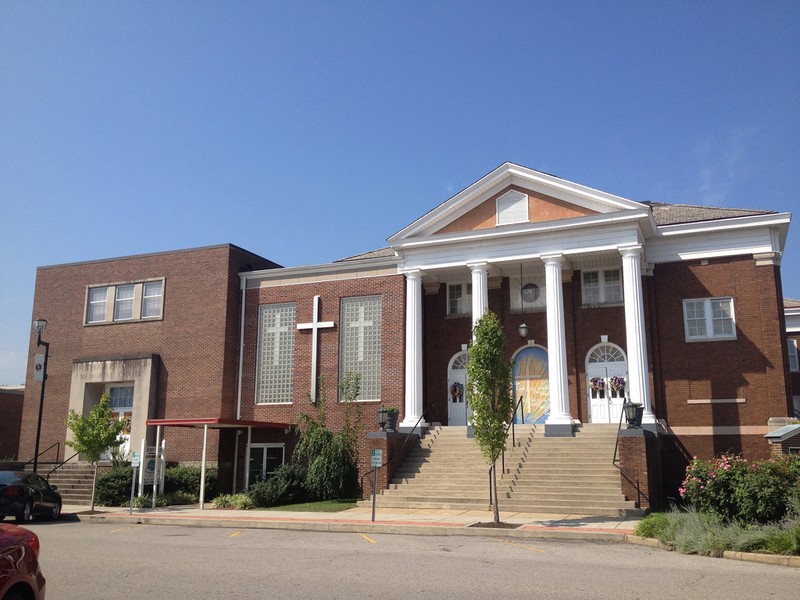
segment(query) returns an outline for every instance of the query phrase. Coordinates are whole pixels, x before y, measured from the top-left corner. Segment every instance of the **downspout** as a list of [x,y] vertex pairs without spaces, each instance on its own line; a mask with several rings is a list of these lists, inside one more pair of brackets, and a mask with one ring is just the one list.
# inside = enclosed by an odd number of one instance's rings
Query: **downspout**
[[238,421],[241,417],[242,383],[243,381],[243,362],[244,346],[246,295],[247,283],[246,275],[242,274],[240,276],[241,284],[240,288],[242,297],[241,302],[240,329],[240,345],[237,388],[237,401],[236,418]]

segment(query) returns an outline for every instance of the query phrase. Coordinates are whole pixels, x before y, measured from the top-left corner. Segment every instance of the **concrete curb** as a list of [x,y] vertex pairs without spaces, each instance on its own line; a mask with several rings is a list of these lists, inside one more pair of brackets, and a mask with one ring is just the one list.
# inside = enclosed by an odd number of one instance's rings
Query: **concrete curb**
[[[734,551],[724,551],[721,558],[741,561],[800,568],[800,556],[777,555],[769,554],[740,552]],[[627,542],[636,545],[650,547],[668,551],[674,551],[675,549],[672,545],[664,544],[657,539],[649,538],[644,538],[633,535],[627,535]]]

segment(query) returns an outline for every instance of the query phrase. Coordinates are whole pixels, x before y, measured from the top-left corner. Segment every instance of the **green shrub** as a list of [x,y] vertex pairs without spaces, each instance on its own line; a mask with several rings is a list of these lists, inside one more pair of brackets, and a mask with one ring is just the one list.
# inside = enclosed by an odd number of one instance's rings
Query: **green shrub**
[[[200,494],[201,468],[192,466],[177,466],[166,468],[164,476],[164,490],[165,494],[175,493],[178,492],[191,495],[195,502],[199,500]],[[213,469],[206,469],[205,494],[205,499],[213,498],[217,493],[217,472]]]
[[248,493],[258,507],[278,506],[308,501],[311,497],[305,485],[306,479],[306,470],[303,466],[296,464],[285,464],[278,468],[268,480],[256,482],[250,486]]
[[127,505],[130,501],[131,492],[132,470],[130,467],[121,466],[113,468],[106,472],[98,475],[96,485],[96,504],[103,506],[118,506]]
[[668,527],[670,522],[668,516],[664,513],[653,513],[646,516],[637,526],[635,530],[635,535],[642,537],[658,539]]
[[232,509],[247,510],[255,507],[253,501],[247,493],[239,493],[237,494],[223,494],[218,496],[213,500],[212,504],[214,508],[221,509],[234,508]]
[[800,457],[788,456],[748,464],[746,460],[734,455],[724,454],[718,458],[710,461],[694,459],[687,468],[685,479],[680,490],[680,495],[700,512],[712,514],[727,522],[754,523],[764,524],[779,521],[795,513],[800,497]]

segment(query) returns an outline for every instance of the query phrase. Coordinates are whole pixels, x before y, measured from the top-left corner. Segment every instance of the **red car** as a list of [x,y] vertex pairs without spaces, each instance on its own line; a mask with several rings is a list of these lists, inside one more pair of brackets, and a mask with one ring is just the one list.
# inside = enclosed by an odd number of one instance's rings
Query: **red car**
[[22,527],[8,523],[0,523],[0,600],[45,600],[45,579],[41,572],[38,560],[40,545],[38,536],[31,531]]

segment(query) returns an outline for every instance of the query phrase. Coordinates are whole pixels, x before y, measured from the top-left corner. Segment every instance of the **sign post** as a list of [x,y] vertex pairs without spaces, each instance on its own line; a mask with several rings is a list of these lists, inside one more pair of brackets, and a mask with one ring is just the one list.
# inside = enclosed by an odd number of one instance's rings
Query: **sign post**
[[129,514],[132,514],[132,511],[134,499],[134,491],[136,486],[137,474],[138,469],[140,465],[140,456],[139,452],[133,451],[131,457],[132,475],[131,490],[130,503]]
[[378,468],[382,466],[382,449],[371,449],[371,465],[374,470],[373,495],[372,512],[372,521],[375,521],[378,474]]

